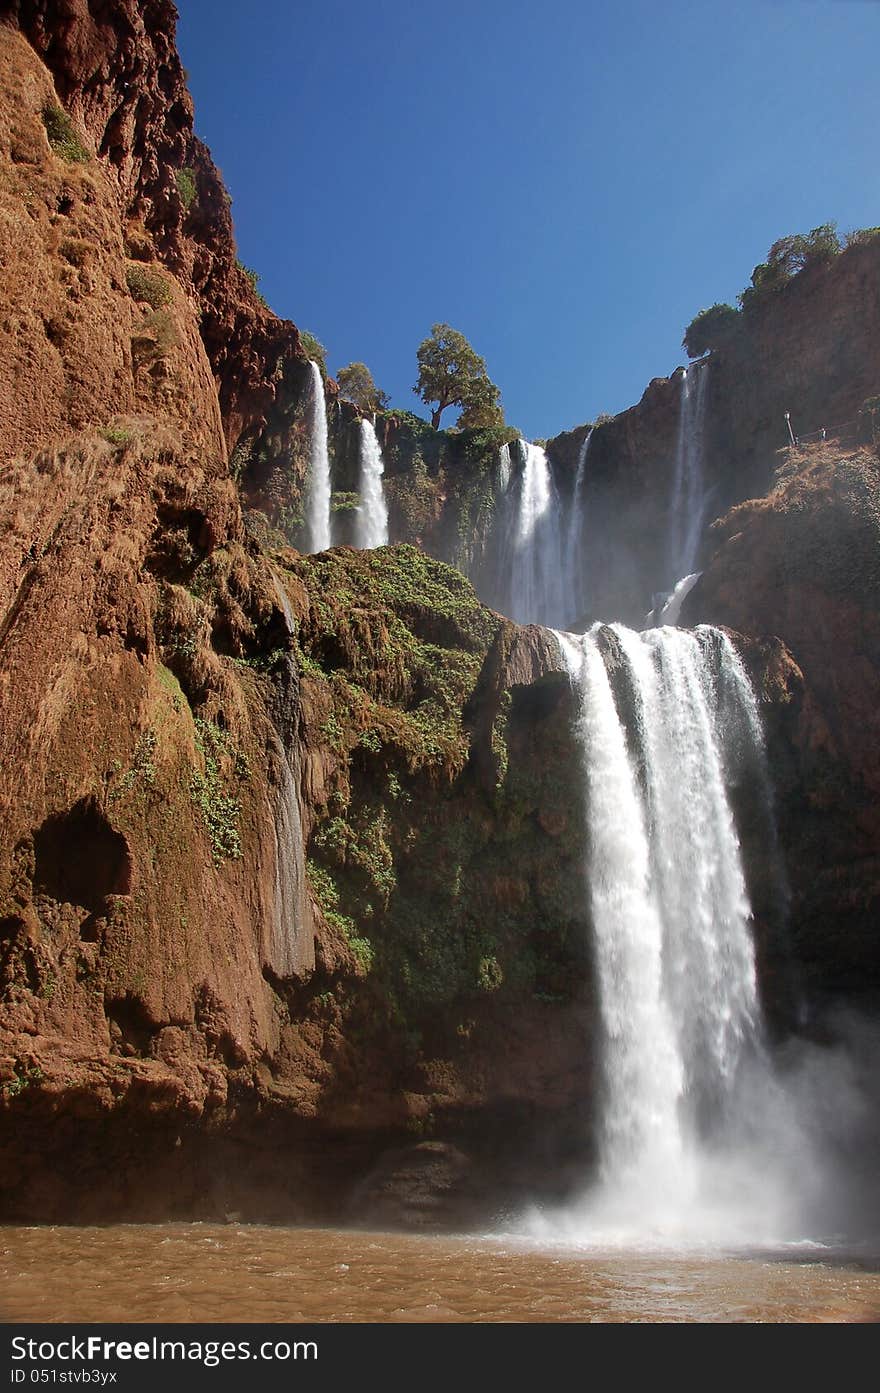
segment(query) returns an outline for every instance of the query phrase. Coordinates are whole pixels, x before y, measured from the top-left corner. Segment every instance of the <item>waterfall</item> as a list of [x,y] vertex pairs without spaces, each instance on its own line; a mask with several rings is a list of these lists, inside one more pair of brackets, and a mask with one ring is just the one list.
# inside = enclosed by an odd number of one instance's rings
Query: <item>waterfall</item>
[[703,466],[706,392],[708,380],[708,366],[683,370],[681,381],[678,435],[671,505],[667,580],[671,587],[680,578],[693,573],[710,500],[706,490]]
[[670,1003],[663,988],[663,911],[654,890],[648,818],[596,636],[592,632],[578,641],[561,638],[567,666],[580,691],[577,733],[582,752],[590,838],[587,873],[604,1034],[601,1167],[603,1180],[620,1178],[625,1184],[669,1190],[683,1169],[684,1151],[678,1120],[678,1105],[685,1086],[685,1073]]
[[[556,634],[577,695],[576,737],[580,749],[588,836],[584,867],[599,992],[601,1072],[598,1181],[585,1208],[566,1213],[569,1232],[639,1235],[730,1237],[744,1223],[775,1224],[796,1187],[773,1173],[781,1146],[770,1119],[785,1119],[789,1138],[798,1135],[785,1099],[772,1075],[764,1045],[751,930],[751,911],[728,785],[732,770],[747,754],[756,769],[766,768],[757,706],[740,659],[724,632],[702,626],[692,633],[667,627],[638,634],[621,626],[596,626],[586,635]],[[742,1162],[742,1138],[760,1114],[768,1129],[763,1160]],[[806,1165],[803,1145],[790,1146],[793,1167]]]
[[310,457],[305,499],[306,552],[318,552],[328,549],[331,544],[331,525],[330,521],[331,487],[325,393],[320,369],[314,361],[309,360],[311,383],[310,414]]
[[500,448],[497,473],[497,490],[499,495],[503,496],[507,492],[510,482],[512,467],[512,461],[510,444],[506,443]]
[[499,486],[503,491],[496,522],[496,574],[491,589],[493,601],[502,612],[519,623],[564,623],[568,617],[568,586],[563,572],[564,552],[562,512],[549,461],[542,447],[520,439],[517,443],[519,468],[513,468],[512,452],[508,446],[499,463]]
[[356,535],[356,546],[365,549],[388,545],[388,515],[384,497],[382,479],[384,468],[383,458],[373,425],[363,418],[360,423],[360,480],[359,487],[361,502],[357,512]]
[[645,627],[677,626],[679,620],[681,609],[685,600],[703,573],[695,572],[681,578],[675,585],[671,594],[659,596],[656,608],[645,617]]
[[[292,653],[288,653],[274,688],[272,713],[279,744],[279,781],[275,817],[274,913],[272,926],[271,967],[279,978],[314,968],[314,931],[306,877],[305,842],[300,796],[300,772],[297,734],[299,721],[299,691],[297,662]],[[296,634],[297,627],[283,583],[276,577],[275,588],[284,615],[289,638]]]
[[[594,428],[590,426],[586,433],[579,450],[565,542],[563,566],[563,584],[567,594],[575,597],[578,609],[582,610],[584,606],[584,537],[583,490],[587,458]],[[578,618],[575,612],[570,618]]]

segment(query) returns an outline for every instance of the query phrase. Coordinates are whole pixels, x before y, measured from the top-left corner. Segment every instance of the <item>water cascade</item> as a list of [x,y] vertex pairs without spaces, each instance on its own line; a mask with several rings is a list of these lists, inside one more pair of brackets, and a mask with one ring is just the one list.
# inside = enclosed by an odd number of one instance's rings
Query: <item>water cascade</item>
[[366,549],[387,545],[389,539],[387,507],[384,498],[382,479],[384,468],[382,453],[372,423],[363,418],[360,423],[360,476],[359,489],[361,500],[357,513],[355,543],[357,547]]
[[685,600],[703,573],[701,571],[683,576],[675,585],[671,594],[660,597],[656,608],[646,616],[645,627],[676,626],[679,621],[681,610]]
[[518,623],[564,623],[572,619],[568,612],[570,588],[564,573],[564,532],[561,506],[548,459],[542,447],[520,439],[512,448],[505,445],[499,464],[499,488],[501,495],[497,512],[495,573],[488,586],[490,602]]
[[[292,653],[288,653],[275,683],[273,714],[279,745],[278,777],[279,781],[275,818],[275,856],[272,967],[279,977],[289,976],[314,967],[314,933],[306,873],[305,842],[300,795],[300,771],[298,737],[299,711],[298,665]],[[297,626],[286,591],[280,579],[276,579],[275,589],[284,614],[288,639],[296,634]]]
[[311,394],[309,411],[310,419],[310,456],[305,501],[305,518],[306,528],[305,551],[313,553],[325,550],[331,546],[331,487],[326,406],[322,375],[317,364],[310,360]]
[[668,547],[668,584],[672,587],[680,578],[693,574],[710,499],[705,482],[703,464],[708,367],[702,366],[683,371],[681,382],[679,423],[670,518],[670,529]]
[[[585,522],[583,506],[583,496],[588,452],[593,434],[593,427],[589,427],[579,450],[566,536],[563,563],[563,580],[569,595],[575,598],[578,608],[582,610],[585,602],[584,589],[584,532]],[[573,613],[572,619],[579,617]]]
[[580,635],[557,634],[578,699],[577,736],[581,751],[587,830],[585,869],[600,1002],[601,1087],[597,1184],[582,1205],[567,1212],[564,1223],[572,1237],[601,1232],[609,1239],[740,1237],[740,1223],[775,1224],[784,1206],[785,1184],[771,1184],[769,1163],[755,1170],[754,1148],[741,1166],[746,1117],[785,1111],[763,1044],[749,901],[727,782],[746,744],[754,767],[764,767],[762,738],[755,700],[739,657],[725,633],[704,626],[693,632],[664,628],[639,634],[617,625]]

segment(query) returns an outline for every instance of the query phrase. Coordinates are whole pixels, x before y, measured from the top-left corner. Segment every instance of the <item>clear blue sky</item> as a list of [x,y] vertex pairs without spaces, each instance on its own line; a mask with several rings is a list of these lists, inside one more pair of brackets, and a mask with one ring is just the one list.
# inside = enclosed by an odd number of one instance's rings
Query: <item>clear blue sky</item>
[[210,147],[231,191],[240,258],[258,271],[269,305],[325,342],[331,372],[353,359],[366,361],[395,404],[427,414],[413,394],[416,347],[435,321],[447,321],[469,337],[501,389],[508,420],[529,436],[547,436],[638,400],[647,382],[683,362],[682,331],[697,310],[718,300],[733,300],[776,238],[836,219],[841,230],[880,224],[880,3],[870,0],[705,0],[700,3],[454,0],[431,6],[418,0],[293,0],[180,0],[179,46],[196,104],[196,129]]

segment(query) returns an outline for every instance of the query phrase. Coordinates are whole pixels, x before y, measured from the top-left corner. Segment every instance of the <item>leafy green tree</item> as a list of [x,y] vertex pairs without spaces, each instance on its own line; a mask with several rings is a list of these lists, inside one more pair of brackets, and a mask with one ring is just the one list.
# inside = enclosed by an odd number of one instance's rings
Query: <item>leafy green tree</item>
[[683,344],[690,358],[698,358],[711,349],[717,348],[727,341],[740,322],[738,311],[728,304],[717,302],[710,307],[699,312],[687,327],[683,340]]
[[866,245],[876,240],[880,239],[880,227],[870,227],[872,228],[856,229],[852,230],[845,234],[844,241],[844,247],[848,249],[853,246],[857,246]]
[[759,295],[779,289],[790,281],[796,274],[810,266],[829,261],[842,250],[835,223],[831,222],[817,227],[805,234],[795,234],[779,239],[770,249],[766,262],[754,267],[750,285],[738,297],[740,306],[745,308]]
[[339,370],[336,376],[341,396],[369,414],[386,408],[390,401],[385,393],[377,388],[369,368],[362,362],[353,362]]
[[419,375],[414,391],[425,403],[433,408],[431,423],[434,429],[439,429],[442,413],[450,406],[460,406],[462,411],[461,427],[466,428],[479,424],[503,424],[499,390],[489,379],[484,359],[478,355],[464,336],[447,324],[433,324],[431,335],[422,342],[417,352]]
[[490,429],[503,428],[505,424],[504,412],[499,404],[495,401],[486,400],[482,402],[478,401],[471,401],[462,409],[457,425],[460,430],[479,429]]

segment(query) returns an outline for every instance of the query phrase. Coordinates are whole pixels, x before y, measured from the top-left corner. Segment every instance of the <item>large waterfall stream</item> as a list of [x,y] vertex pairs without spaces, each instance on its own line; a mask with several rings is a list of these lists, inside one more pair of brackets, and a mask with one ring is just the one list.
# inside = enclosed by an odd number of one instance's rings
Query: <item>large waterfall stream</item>
[[820,1188],[821,1168],[795,1092],[786,1089],[770,1060],[759,1003],[750,904],[731,799],[731,779],[747,768],[758,781],[758,800],[767,798],[765,755],[755,699],[738,654],[724,632],[704,626],[692,632],[665,627],[640,634],[615,624],[580,635],[556,633],[576,694],[576,736],[581,758],[586,836],[581,894],[587,897],[598,992],[599,1085],[596,1177],[588,1191],[561,1211],[536,1217],[532,1226],[542,1235],[597,1243],[758,1243],[787,1241],[797,1234]]

